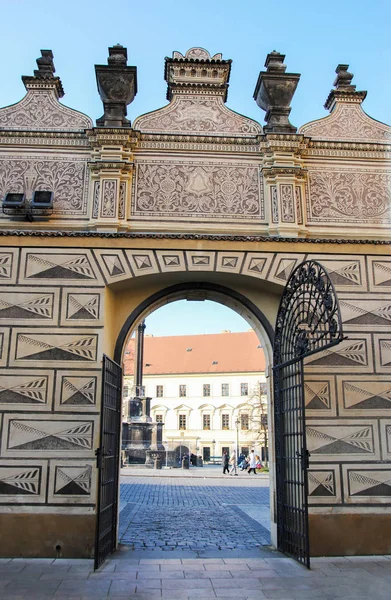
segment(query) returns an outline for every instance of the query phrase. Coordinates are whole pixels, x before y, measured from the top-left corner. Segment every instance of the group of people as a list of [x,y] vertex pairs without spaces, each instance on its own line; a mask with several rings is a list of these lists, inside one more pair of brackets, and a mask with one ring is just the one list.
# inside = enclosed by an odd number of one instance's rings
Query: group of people
[[[242,471],[246,471],[250,474],[252,471],[256,475],[256,469],[262,467],[259,455],[255,455],[254,449],[253,448],[247,458],[244,453],[241,453],[238,459],[237,463],[237,467]],[[227,451],[224,451],[222,458],[223,474],[227,473],[233,475],[235,471],[236,457],[236,452],[237,451],[233,450],[230,456]]]

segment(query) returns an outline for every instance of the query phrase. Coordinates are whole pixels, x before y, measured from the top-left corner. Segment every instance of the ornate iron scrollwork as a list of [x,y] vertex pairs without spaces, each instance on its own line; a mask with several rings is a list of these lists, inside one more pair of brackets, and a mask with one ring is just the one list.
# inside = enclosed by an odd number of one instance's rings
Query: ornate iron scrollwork
[[334,287],[323,266],[316,261],[310,260],[302,263],[293,271],[289,279],[280,303],[276,324],[274,351],[274,365],[277,366],[304,358],[329,346],[339,343],[342,338],[342,328],[338,300]]

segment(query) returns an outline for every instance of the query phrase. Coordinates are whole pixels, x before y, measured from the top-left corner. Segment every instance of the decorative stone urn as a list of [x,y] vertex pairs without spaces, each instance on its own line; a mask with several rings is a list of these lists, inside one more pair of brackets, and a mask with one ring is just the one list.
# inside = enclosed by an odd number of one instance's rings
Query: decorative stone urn
[[265,120],[267,123],[264,127],[265,133],[295,133],[297,128],[292,125],[288,119],[291,109],[290,104],[297,87],[301,74],[285,73],[286,67],[284,63],[285,56],[275,51],[267,55],[265,65],[267,72],[260,72],[254,93],[254,98],[259,107],[266,111]]
[[130,127],[132,123],[126,118],[127,110],[126,106],[132,102],[137,92],[137,68],[134,66],[127,66],[127,49],[121,45],[118,44],[109,48],[108,65],[95,65],[95,68],[98,91],[104,106],[104,113],[102,117],[96,121],[97,126],[116,128],[121,127]]

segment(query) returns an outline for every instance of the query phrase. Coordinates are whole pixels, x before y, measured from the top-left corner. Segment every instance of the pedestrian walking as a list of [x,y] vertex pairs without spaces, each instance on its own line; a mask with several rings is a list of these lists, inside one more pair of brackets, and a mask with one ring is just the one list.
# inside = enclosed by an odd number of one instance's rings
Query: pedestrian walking
[[235,471],[236,461],[236,453],[234,449],[232,452],[229,460],[231,467],[230,475],[233,475]]
[[227,473],[225,472],[229,473],[229,456],[226,450],[225,452],[224,450],[222,458],[223,474]]
[[254,451],[254,449],[252,449],[249,456],[249,467],[248,472],[250,475],[251,471],[254,471],[254,474],[256,474],[256,457]]

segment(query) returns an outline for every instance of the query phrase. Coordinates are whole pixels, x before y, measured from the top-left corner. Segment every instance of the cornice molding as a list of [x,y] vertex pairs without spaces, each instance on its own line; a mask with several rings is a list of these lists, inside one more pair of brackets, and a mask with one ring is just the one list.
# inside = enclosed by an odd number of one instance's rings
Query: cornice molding
[[73,238],[130,239],[143,239],[160,240],[169,239],[173,240],[208,241],[256,242],[269,243],[267,242],[280,243],[296,243],[351,245],[355,244],[364,245],[391,245],[391,240],[342,239],[324,238],[294,238],[271,236],[229,235],[213,234],[159,233],[148,233],[112,232],[80,231],[56,231],[44,230],[40,231],[28,230],[0,230],[0,236],[7,237],[15,236],[18,237],[30,237]]

